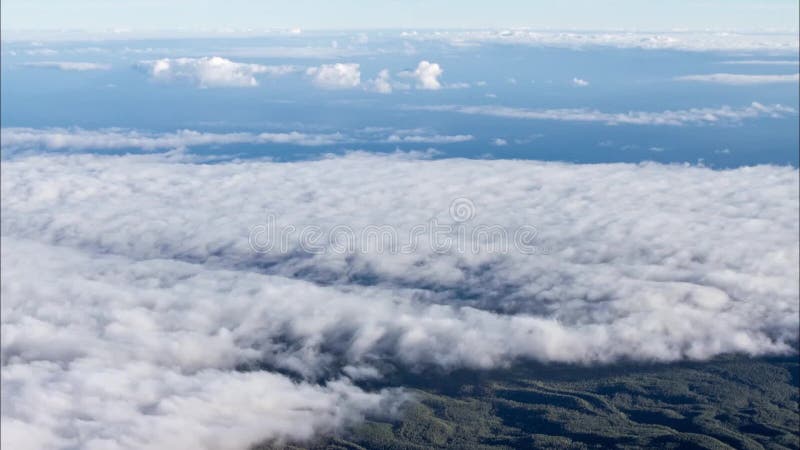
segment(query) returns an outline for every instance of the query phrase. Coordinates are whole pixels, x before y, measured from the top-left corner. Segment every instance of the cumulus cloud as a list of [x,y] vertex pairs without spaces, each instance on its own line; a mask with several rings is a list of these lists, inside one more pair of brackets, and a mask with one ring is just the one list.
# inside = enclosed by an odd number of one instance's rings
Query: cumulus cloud
[[390,73],[388,69],[384,69],[379,72],[376,78],[368,82],[367,90],[368,90],[384,94],[390,94],[393,90],[393,86],[391,81],[391,77]]
[[283,144],[307,146],[319,146],[336,144],[344,141],[345,137],[339,133],[327,134],[308,134],[295,131],[282,133],[251,133],[247,132],[233,133],[214,133],[189,130],[180,130],[170,133],[150,133],[134,130],[114,128],[95,130],[87,130],[79,128],[47,128],[43,129],[16,127],[3,128],[0,143],[3,149],[14,150],[40,149],[53,150],[109,150],[135,148],[149,151],[175,149],[202,146],[241,144]]
[[726,106],[714,108],[695,108],[683,110],[668,110],[660,112],[636,111],[613,113],[583,108],[545,109],[530,109],[490,105],[471,106],[467,105],[446,105],[410,106],[406,109],[490,116],[519,119],[568,121],[575,122],[598,122],[610,125],[667,125],[676,126],[692,124],[710,124],[732,122],[762,117],[779,118],[797,112],[794,108],[777,104],[767,106],[754,101],[751,105],[737,108]]
[[504,146],[508,145],[508,141],[506,139],[500,138],[496,138],[491,141],[491,143],[492,145],[497,146]]
[[361,82],[360,65],[356,63],[337,63],[335,64],[324,64],[317,67],[311,67],[306,70],[306,74],[312,78],[312,81],[316,86],[327,89],[348,89],[360,87]]
[[800,74],[773,74],[765,75],[743,74],[718,73],[713,74],[689,75],[676,77],[675,79],[681,81],[693,81],[733,85],[773,84],[776,83],[791,83],[796,84],[800,79]]
[[139,64],[146,69],[153,80],[164,82],[183,80],[191,82],[202,88],[219,87],[258,87],[257,74],[284,75],[299,70],[294,66],[287,65],[273,66],[235,62],[225,58],[215,56],[213,57],[191,58],[166,58],[150,61],[144,61]]
[[439,64],[424,60],[419,62],[417,67],[414,71],[402,72],[404,76],[410,77],[415,79],[417,88],[428,90],[436,90],[441,89],[442,85],[438,78],[442,75],[443,71]]
[[44,61],[42,62],[33,62],[25,63],[24,66],[38,68],[48,68],[66,71],[96,71],[111,70],[111,64],[87,62],[55,61]]
[[589,85],[589,82],[585,80],[580,78],[574,77],[572,80],[572,85],[580,87],[584,87]]
[[[115,445],[120,448],[242,448],[261,439],[302,439],[332,430],[378,409],[391,409],[403,398],[393,391],[365,392],[347,380],[381,377],[387,367],[493,368],[522,359],[591,363],[626,359],[667,361],[736,352],[757,355],[789,352],[798,340],[798,255],[797,218],[800,213],[797,168],[765,166],[716,171],[701,167],[652,164],[573,164],[527,161],[419,160],[398,155],[380,156],[360,153],[292,164],[257,161],[212,164],[175,163],[148,156],[59,155],[12,157],[2,163],[2,337],[4,446],[63,448]],[[252,233],[272,216],[276,227],[313,225],[325,233],[346,226],[358,231],[372,225],[390,225],[402,238],[425,223],[495,226],[508,230],[533,225],[538,252],[491,252],[477,239],[478,252],[431,247],[424,236],[413,252],[382,252],[367,245],[362,252],[308,252],[299,233],[286,232],[286,249],[255,252]],[[290,373],[305,381],[294,383],[278,373]]]

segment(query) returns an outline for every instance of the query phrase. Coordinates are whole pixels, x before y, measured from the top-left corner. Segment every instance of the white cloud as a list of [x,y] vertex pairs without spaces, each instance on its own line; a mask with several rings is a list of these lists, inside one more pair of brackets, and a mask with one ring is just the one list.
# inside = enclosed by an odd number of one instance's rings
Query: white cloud
[[284,75],[299,70],[294,66],[287,65],[273,66],[235,62],[215,55],[214,57],[191,58],[166,58],[150,61],[144,61],[139,64],[146,69],[153,80],[164,82],[169,82],[179,80],[186,80],[202,88],[219,87],[254,87],[259,85],[255,76],[259,74]]
[[732,122],[761,117],[779,118],[789,114],[796,114],[797,111],[793,108],[778,104],[764,105],[754,101],[751,105],[737,108],[726,106],[715,108],[695,108],[683,110],[668,110],[660,112],[634,111],[619,113],[612,113],[582,108],[558,109],[530,109],[488,105],[475,106],[457,105],[407,106],[406,109],[445,112],[534,120],[550,120],[580,122],[599,122],[611,125],[668,125],[675,126],[691,124],[708,124]]
[[451,89],[464,89],[469,88],[472,86],[468,83],[464,82],[457,82],[453,83],[447,83],[444,88]]
[[468,46],[479,45],[483,43],[538,46],[544,47],[579,48],[604,47],[635,48],[650,50],[715,51],[727,51],[785,53],[797,54],[799,44],[796,33],[746,33],[724,32],[640,32],[636,31],[584,32],[570,32],[521,29],[507,30],[459,31],[438,31],[402,35],[407,39],[444,41],[455,46]]
[[[132,261],[122,257],[96,257],[72,250],[4,237],[2,243],[3,282],[2,331],[3,448],[23,449],[108,448],[129,449],[186,448],[211,449],[245,449],[266,439],[306,440],[359,420],[365,412],[392,409],[401,398],[392,391],[366,393],[343,378],[331,380],[324,386],[309,382],[297,383],[286,376],[263,370],[236,370],[237,365],[259,362],[261,352],[270,352],[269,345],[255,334],[239,335],[266,318],[249,321],[242,315],[243,307],[258,315],[259,308],[252,300],[259,296],[264,300],[290,293],[278,283],[245,303],[234,301],[219,302],[204,283],[223,287],[225,274],[171,261]],[[246,289],[259,288],[257,279],[245,280],[228,279]],[[47,283],[33,282],[38,276],[48,279]],[[244,294],[233,289],[231,298]],[[239,323],[227,322],[226,315]],[[304,285],[297,286],[299,296]]]
[[36,49],[26,50],[25,53],[30,56],[52,56],[57,54],[60,53],[56,50],[51,49],[47,48],[38,48]]
[[384,69],[379,72],[376,78],[368,82],[367,90],[368,90],[384,94],[392,93],[393,89],[391,80],[391,76],[388,69]]
[[800,65],[800,61],[796,60],[732,60],[730,61],[723,61],[722,64],[737,65],[789,65],[796,66]]
[[316,67],[311,67],[306,70],[306,74],[312,78],[313,83],[319,87],[327,89],[347,89],[359,87],[361,83],[360,74],[360,65],[355,63],[338,63],[334,64],[326,64]]
[[716,73],[712,74],[692,75],[675,77],[675,79],[681,81],[696,81],[722,84],[735,85],[769,84],[778,83],[791,83],[796,84],[800,79],[800,74],[783,74],[777,75],[773,74],[765,75],[739,74],[723,73]]
[[584,87],[589,85],[589,82],[585,80],[580,78],[574,77],[572,80],[572,85],[580,87]]
[[417,68],[412,72],[406,72],[405,75],[416,79],[417,84],[417,88],[427,90],[436,90],[441,89],[442,86],[438,78],[442,75],[443,71],[439,65],[439,64],[424,60],[419,62]]
[[107,70],[111,70],[111,65],[102,63],[82,62],[58,61],[46,61],[42,62],[31,62],[23,64],[27,67],[42,68],[51,68],[66,71],[84,71]]
[[447,135],[411,134],[407,134],[398,132],[389,136],[385,141],[389,143],[426,143],[441,144],[458,143],[470,141],[475,138],[471,135]]
[[[150,156],[57,155],[14,157],[2,161],[2,319],[3,447],[66,448],[115,445],[119,448],[242,448],[266,438],[304,439],[359,419],[363,413],[388,408],[399,400],[396,392],[363,392],[346,378],[381,377],[383,367],[497,368],[520,359],[590,363],[619,360],[668,361],[738,352],[756,355],[789,352],[798,338],[800,247],[796,231],[800,204],[797,168],[765,166],[716,171],[701,167],[652,164],[573,164],[520,161],[451,159],[424,161],[398,155],[380,156],[358,153],[344,157],[289,163],[255,161],[212,164],[174,163]],[[250,233],[272,213],[278,227],[313,225],[329,231],[342,224],[357,230],[370,225],[391,224],[401,237],[433,218],[450,224],[454,198],[468,199],[474,210],[468,225],[535,226],[541,253],[440,251],[422,243],[414,253],[302,253],[298,234],[288,235],[286,252],[255,253],[249,245]],[[277,371],[295,373],[306,381],[295,385]]]
[[3,128],[0,140],[3,149],[14,150],[39,149],[56,150],[106,150],[136,148],[149,151],[175,149],[190,147],[239,144],[284,144],[310,146],[331,145],[345,141],[345,137],[339,133],[329,134],[307,134],[294,131],[282,133],[216,133],[181,130],[171,133],[152,133],[116,128],[95,130],[56,128],[37,129],[9,127]]
[[497,146],[504,146],[508,145],[508,143],[506,139],[498,138],[496,138],[491,141],[491,143],[492,145]]

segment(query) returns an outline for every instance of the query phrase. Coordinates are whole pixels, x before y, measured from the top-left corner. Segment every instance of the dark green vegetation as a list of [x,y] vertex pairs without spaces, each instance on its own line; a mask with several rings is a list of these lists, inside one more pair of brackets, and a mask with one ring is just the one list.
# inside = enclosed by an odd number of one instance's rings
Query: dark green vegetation
[[565,366],[531,366],[481,373],[462,371],[451,374],[404,376],[391,382],[412,387],[416,399],[407,405],[404,415],[396,421],[369,420],[342,434],[319,442],[287,448],[374,449],[418,449],[441,448],[477,449],[524,448],[660,448],[693,449],[705,448],[768,449],[800,448],[798,357],[763,359],[731,357],[708,362],[661,365],[618,365],[600,368]]

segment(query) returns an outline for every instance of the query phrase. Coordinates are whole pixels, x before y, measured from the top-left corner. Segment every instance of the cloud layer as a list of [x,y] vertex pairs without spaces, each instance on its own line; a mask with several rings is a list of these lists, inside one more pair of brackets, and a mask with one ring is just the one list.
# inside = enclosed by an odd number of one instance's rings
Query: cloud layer
[[[521,359],[590,363],[627,359],[667,361],[736,352],[757,355],[791,351],[798,338],[798,170],[769,166],[720,171],[699,167],[646,164],[577,165],[523,161],[417,160],[401,155],[378,156],[358,153],[343,157],[293,163],[235,162],[212,164],[176,163],[148,156],[53,155],[10,158],[2,164],[2,279],[3,445],[15,448],[108,446],[114,448],[241,448],[263,439],[300,439],[335,429],[374,411],[394,409],[403,398],[395,391],[363,392],[348,379],[380,375],[393,368],[497,368]],[[326,232],[343,225],[355,229],[386,224],[407,237],[419,223],[452,224],[461,216],[466,226],[535,227],[538,253],[489,251],[482,240],[476,252],[432,248],[423,240],[414,252],[386,253],[367,246],[366,252],[304,252],[298,233],[286,234],[287,250],[258,253],[251,246],[252,234],[271,214],[277,227],[313,225]],[[279,373],[290,373],[306,381],[296,384]]]
[[581,108],[563,109],[529,109],[490,105],[469,106],[465,105],[440,105],[407,107],[408,109],[441,112],[452,112],[464,114],[479,115],[532,120],[550,120],[580,122],[598,122],[610,125],[665,125],[676,126],[692,124],[707,124],[731,122],[764,117],[778,118],[797,112],[794,108],[778,104],[764,105],[754,101],[751,105],[737,108],[726,106],[715,108],[695,108],[683,110],[669,110],[660,112],[636,111],[613,113]]
[[166,58],[150,61],[144,61],[139,64],[146,69],[153,80],[161,82],[170,82],[178,80],[188,81],[202,88],[219,87],[258,87],[257,74],[283,75],[297,71],[295,67],[290,65],[272,66],[234,62],[225,58],[215,56],[213,57],[191,58]]
[[[259,343],[244,343],[237,335],[249,327],[240,314],[246,309],[253,313],[270,300],[264,296],[260,302],[238,303],[242,293],[230,292],[227,300],[212,294],[204,284],[222,282],[227,276],[168,261],[133,261],[118,257],[95,257],[75,251],[4,237],[2,244],[3,343],[2,352],[3,425],[2,446],[15,449],[82,448],[155,449],[159,448],[244,449],[263,440],[305,440],[360,419],[365,412],[391,411],[403,399],[391,390],[367,394],[346,379],[332,380],[325,385],[297,383],[286,376],[261,370],[237,370],[237,366],[259,359]],[[262,281],[252,279],[248,289],[258,288]],[[38,276],[48,283],[31,283]]]

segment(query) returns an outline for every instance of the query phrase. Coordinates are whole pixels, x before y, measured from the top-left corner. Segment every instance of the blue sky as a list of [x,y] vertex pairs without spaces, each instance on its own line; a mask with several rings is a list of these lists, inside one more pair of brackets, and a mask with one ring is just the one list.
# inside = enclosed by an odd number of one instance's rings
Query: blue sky
[[438,0],[390,0],[380,1],[358,0],[326,1],[320,0],[270,1],[151,0],[121,1],[93,0],[4,0],[2,6],[2,28],[7,29],[75,29],[100,30],[112,28],[141,29],[192,29],[298,27],[311,29],[524,27],[595,29],[599,28],[666,29],[674,28],[760,30],[797,28],[798,2],[791,0],[676,0],[667,2],[651,0],[615,0],[600,2],[590,0],[546,1],[516,0],[498,0],[490,2],[470,0],[457,2]]
[[[31,149],[110,153],[166,151],[176,147],[207,155],[298,160],[355,150],[380,152],[413,151],[432,152],[436,157],[505,158],[583,162],[637,162],[702,163],[721,168],[764,163],[797,165],[798,62],[793,34],[758,35],[706,33],[619,33],[459,32],[451,34],[341,31],[228,38],[119,40],[80,42],[6,42],[3,47],[2,86],[3,147],[6,155]],[[139,145],[137,136],[150,136],[148,145]],[[181,133],[185,130],[206,135],[203,139]]]

